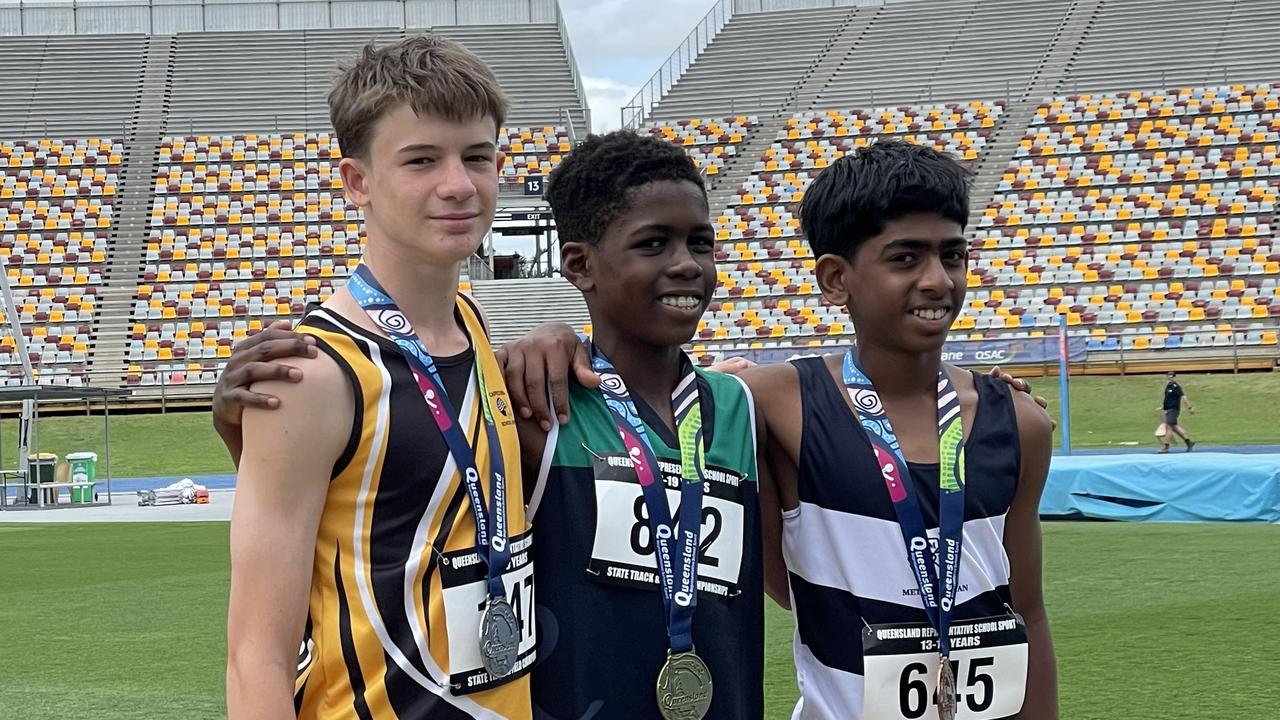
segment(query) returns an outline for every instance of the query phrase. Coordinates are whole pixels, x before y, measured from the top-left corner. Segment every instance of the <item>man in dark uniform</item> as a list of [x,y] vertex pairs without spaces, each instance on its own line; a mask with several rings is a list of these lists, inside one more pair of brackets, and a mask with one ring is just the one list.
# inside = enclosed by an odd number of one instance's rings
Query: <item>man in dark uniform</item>
[[1194,414],[1194,409],[1181,386],[1176,380],[1176,373],[1171,371],[1166,374],[1168,381],[1164,390],[1164,395],[1162,407],[1164,422],[1167,427],[1167,432],[1160,436],[1162,447],[1159,453],[1168,453],[1170,446],[1168,442],[1170,432],[1174,433],[1183,439],[1188,453],[1194,447],[1195,443],[1178,423],[1182,404],[1185,401],[1190,412]]

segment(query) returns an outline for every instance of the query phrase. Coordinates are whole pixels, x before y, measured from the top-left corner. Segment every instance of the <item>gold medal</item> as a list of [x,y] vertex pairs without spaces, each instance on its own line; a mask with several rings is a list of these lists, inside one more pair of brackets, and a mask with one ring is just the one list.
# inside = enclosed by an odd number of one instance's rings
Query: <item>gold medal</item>
[[940,656],[941,662],[940,666],[937,692],[938,698],[939,715],[941,720],[955,720],[958,708],[955,675],[947,656]]
[[709,710],[713,688],[711,675],[708,666],[691,650],[683,653],[668,653],[667,659],[659,673],[656,685],[657,704],[661,717],[665,720],[701,720]]

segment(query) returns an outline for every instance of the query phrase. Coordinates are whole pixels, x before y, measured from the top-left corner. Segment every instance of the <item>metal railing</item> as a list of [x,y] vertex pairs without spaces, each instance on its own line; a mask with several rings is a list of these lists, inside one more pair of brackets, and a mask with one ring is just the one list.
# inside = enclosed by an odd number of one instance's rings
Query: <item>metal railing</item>
[[622,128],[636,129],[649,115],[655,102],[667,92],[725,25],[734,13],[734,0],[718,0],[670,56],[663,62],[655,73],[640,89],[627,105],[620,108]]
[[[1258,324],[1223,330],[1170,329],[1160,334],[1164,341],[1163,346],[1148,345],[1157,334],[1153,325],[1105,331],[1101,336],[1095,336],[1090,329],[1072,329],[1069,334],[1069,363],[1072,373],[1124,374],[1162,372],[1169,369],[1230,371],[1280,369],[1280,320],[1271,318]],[[1044,335],[1035,337],[989,337],[979,340],[966,340],[960,332],[952,338],[958,346],[981,346],[977,351],[948,346],[944,351],[944,359],[965,366],[1017,366],[1019,374],[1056,375],[1059,368],[1060,338],[1055,328],[1044,328]],[[852,345],[856,337],[852,335],[821,337],[807,336],[772,339],[783,344],[763,349],[744,350],[744,343],[766,338],[746,338],[723,341],[695,339],[692,343],[702,345],[715,357],[745,355],[759,362],[778,362],[793,352],[826,352]],[[806,343],[816,339],[824,343],[816,349]],[[1168,346],[1168,338],[1179,338],[1175,346]],[[1112,347],[1106,340],[1116,340]]]
[[[567,130],[571,145],[576,146],[578,142],[578,137],[577,132],[571,111],[566,107],[561,107],[561,116],[565,124]],[[585,129],[590,133],[589,115],[587,119],[588,127]]]
[[[1236,371],[1280,369],[1280,344],[1250,343],[1250,332],[1280,334],[1280,321],[1269,321],[1246,329],[1238,328],[1228,332],[1170,329],[1166,336],[1184,338],[1200,334],[1212,344],[1206,346],[1163,348],[1135,347],[1136,338],[1155,336],[1138,328],[1106,331],[1104,337],[1118,340],[1114,350],[1089,349],[1083,357],[1072,358],[1071,373],[1131,374],[1162,372],[1169,369]],[[156,407],[163,413],[171,405],[179,409],[206,405],[212,395],[214,383],[174,382],[175,377],[185,373],[180,370],[156,371],[152,384],[127,386],[131,395],[112,400],[115,406],[143,405]],[[1043,344],[1041,351],[1027,354],[1037,359],[1020,363],[1016,357],[990,360],[1004,367],[1017,366],[1020,375],[1055,375],[1058,371],[1056,331],[1049,331],[1041,338],[1009,338],[1006,342],[1011,345]],[[59,412],[90,410],[83,400],[69,401],[41,401],[41,406]],[[117,387],[124,385],[122,374],[103,372],[94,379],[94,385]],[[709,352],[719,355],[727,351],[735,355],[734,344],[695,340],[695,344],[706,344]],[[830,337],[831,347],[852,343],[853,336]],[[828,352],[830,347],[816,349],[797,343],[796,352]],[[1089,337],[1089,333],[1072,330],[1073,342]],[[980,341],[998,346],[999,337]],[[477,274],[471,280],[482,279]]]
[[[467,274],[470,281],[478,281],[492,280],[495,276],[492,268],[488,261],[473,253],[467,260]],[[490,257],[492,256],[490,239]]]
[[[1121,374],[1160,363],[1175,367],[1180,364],[1214,363],[1223,369],[1238,371],[1243,368],[1260,364],[1280,365],[1280,345],[1275,343],[1276,336],[1280,336],[1280,322],[1267,322],[1245,328],[1233,328],[1229,331],[1172,329],[1163,334],[1165,347],[1139,346],[1141,337],[1150,342],[1157,334],[1134,329],[1105,331],[1102,341],[1117,340],[1114,348],[1091,349],[1086,360],[1081,364],[1085,370],[1100,367],[1118,367]],[[1269,343],[1250,342],[1250,335],[1256,333]],[[1168,346],[1168,338],[1178,338],[1179,344],[1173,347]],[[1197,345],[1187,345],[1193,339]],[[1207,341],[1207,345],[1198,344]]]
[[[1106,79],[1073,77],[1062,82],[1061,86],[1070,89],[1072,95],[1088,92],[1097,94],[1125,92],[1136,89],[1162,94],[1173,88],[1187,87],[1198,88],[1213,88],[1228,87],[1234,84],[1254,84],[1267,85],[1271,82],[1259,68],[1251,65],[1230,66],[1224,65],[1204,68],[1173,71],[1173,80],[1169,77],[1171,70],[1160,69],[1158,81],[1114,83]],[[1053,99],[1049,96],[1046,101]]]
[[[1111,330],[1105,329],[1100,336],[1089,330],[1072,329],[1068,335],[1073,343],[1087,342],[1084,355],[1068,360],[1073,372],[1145,373],[1184,368],[1233,371],[1280,367],[1280,321],[1268,321],[1246,327],[1233,327],[1230,331],[1170,328],[1160,334],[1155,332],[1156,325]],[[1058,373],[1057,346],[1060,341],[1055,330],[1047,330],[1043,337],[1002,340],[999,336],[979,342],[1029,346],[1038,345],[1041,351],[1029,356],[1040,359],[1020,363],[1016,358],[991,361],[1002,366],[1015,365],[1027,372],[1049,375]],[[1151,345],[1158,336],[1162,346]],[[1255,333],[1258,341],[1252,343],[1249,337]],[[1168,344],[1173,337],[1178,340],[1172,347]]]
[[573,53],[567,29],[564,20],[559,1],[555,5],[556,22],[569,65],[576,94],[581,105],[585,112],[588,132],[591,126],[589,106],[586,95],[585,87],[582,81],[580,72]]
[[[98,136],[114,136],[115,131],[114,126],[119,124],[119,137],[122,141],[128,139],[136,121],[125,117],[126,113],[100,114],[86,113],[53,118],[43,117],[32,117],[20,120],[15,119],[12,127],[20,127],[15,123],[21,121],[21,130],[4,132],[5,137],[12,138],[53,137]],[[74,128],[96,127],[112,127],[111,131],[82,131]],[[73,128],[72,132],[62,128]]]

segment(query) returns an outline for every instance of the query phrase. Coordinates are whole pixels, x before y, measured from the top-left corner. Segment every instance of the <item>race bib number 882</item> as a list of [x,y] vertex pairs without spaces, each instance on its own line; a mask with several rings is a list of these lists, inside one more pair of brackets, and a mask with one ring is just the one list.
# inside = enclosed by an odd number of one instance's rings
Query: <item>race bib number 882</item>
[[[647,507],[629,457],[623,454],[600,456],[593,463],[597,515],[595,533],[589,569],[600,581],[628,586],[659,589],[655,553]],[[726,597],[737,595],[742,558],[744,524],[743,479],[741,475],[719,468],[707,467],[699,531],[698,590]],[[672,518],[679,516],[681,469],[679,462],[658,461]]]
[[[1027,667],[1027,644],[1025,626],[1020,616],[1011,614],[952,623],[950,634],[952,645],[949,660],[956,679],[957,720],[995,720],[1015,716],[1021,709],[1025,694]],[[937,692],[940,661],[936,631],[927,623],[871,625],[863,630],[864,674],[864,696],[863,717],[869,720],[914,720],[939,717]]]

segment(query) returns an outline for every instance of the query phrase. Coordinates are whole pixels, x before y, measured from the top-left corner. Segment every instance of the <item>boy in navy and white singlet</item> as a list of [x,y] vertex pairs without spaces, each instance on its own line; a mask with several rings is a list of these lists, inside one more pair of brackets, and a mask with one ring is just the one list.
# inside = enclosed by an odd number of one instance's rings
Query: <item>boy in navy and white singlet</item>
[[1038,504],[1050,460],[1052,421],[1028,394],[1010,392],[1004,383],[942,363],[941,352],[949,327],[963,309],[967,270],[968,172],[955,160],[931,149],[893,142],[873,144],[837,161],[812,183],[800,208],[802,228],[815,256],[817,280],[827,302],[845,309],[856,328],[856,350],[745,371],[767,427],[770,476],[762,480],[764,555],[768,592],[796,613],[794,652],[801,697],[792,717],[820,719],[993,718],[1057,718],[1056,664],[1041,589],[1041,545]]

